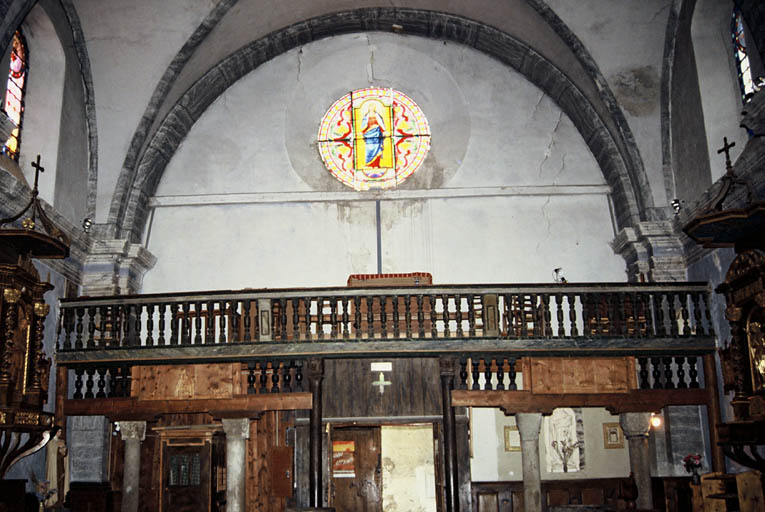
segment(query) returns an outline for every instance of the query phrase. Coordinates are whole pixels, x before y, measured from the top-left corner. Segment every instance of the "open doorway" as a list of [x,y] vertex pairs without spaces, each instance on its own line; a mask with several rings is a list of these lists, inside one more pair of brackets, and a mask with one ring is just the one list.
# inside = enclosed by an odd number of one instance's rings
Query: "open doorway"
[[331,504],[337,512],[379,512],[392,508],[399,510],[416,510],[426,512],[435,512],[439,509],[437,468],[435,463],[438,446],[438,431],[433,424],[356,426],[334,426],[331,431],[330,454],[330,478]]

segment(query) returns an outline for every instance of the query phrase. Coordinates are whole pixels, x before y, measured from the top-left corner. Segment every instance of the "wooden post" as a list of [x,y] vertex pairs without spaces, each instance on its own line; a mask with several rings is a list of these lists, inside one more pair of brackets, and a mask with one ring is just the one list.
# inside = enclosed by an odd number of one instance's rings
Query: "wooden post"
[[451,401],[451,392],[454,380],[454,362],[452,358],[443,357],[439,359],[442,395],[442,405],[444,440],[444,468],[445,502],[446,512],[459,512],[459,498],[458,494],[459,484],[457,465],[457,448],[454,411]]
[[712,459],[712,470],[716,472],[725,472],[724,452],[719,443],[719,437],[717,425],[721,420],[720,404],[718,390],[718,383],[714,353],[703,355],[704,367],[704,377],[705,387],[708,393],[707,410],[711,446],[710,448]]
[[64,402],[67,398],[68,392],[68,368],[64,366],[56,366],[56,377],[55,384],[56,388],[55,399],[55,411],[54,424],[59,426],[63,429],[62,438],[66,439],[66,420],[64,410]]
[[323,359],[317,358],[308,360],[308,377],[310,389],[312,396],[312,405],[309,426],[310,437],[309,446],[309,498],[311,507],[323,507],[321,463],[322,439],[322,405],[321,388],[323,377]]

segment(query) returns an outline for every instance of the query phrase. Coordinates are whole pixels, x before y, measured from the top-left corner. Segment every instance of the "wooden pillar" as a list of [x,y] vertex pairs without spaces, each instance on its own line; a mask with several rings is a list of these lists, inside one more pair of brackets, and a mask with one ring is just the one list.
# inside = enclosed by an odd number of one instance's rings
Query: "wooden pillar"
[[221,419],[226,438],[226,508],[227,512],[244,512],[246,508],[245,496],[246,490],[246,445],[245,440],[249,439],[250,423],[249,418],[225,419]]
[[319,507],[323,506],[321,462],[322,442],[322,396],[321,389],[323,377],[323,359],[316,358],[308,361],[308,377],[310,389],[312,396],[312,406],[309,425],[310,438],[309,445],[309,473],[310,507]]
[[137,512],[139,503],[140,463],[140,452],[141,442],[145,439],[146,425],[146,421],[120,421],[119,425],[122,438],[125,443],[123,480],[122,493],[122,501],[121,512]]
[[459,498],[458,494],[459,484],[457,461],[457,451],[455,418],[451,400],[451,392],[454,381],[454,359],[445,357],[439,359],[442,396],[442,406],[444,441],[444,469],[445,503],[446,512],[459,512]]
[[710,436],[711,465],[714,472],[725,472],[724,452],[722,446],[719,445],[719,438],[717,426],[721,421],[720,404],[715,359],[715,354],[707,354],[703,356],[704,364],[704,377],[705,387],[708,393],[707,412]]
[[650,470],[651,466],[651,459],[648,439],[650,428],[650,413],[621,413],[620,418],[620,425],[629,444],[630,468],[638,488],[637,508],[647,510],[652,509],[653,505]]
[[542,417],[541,413],[519,413],[515,415],[521,442],[522,467],[523,473],[524,503],[525,512],[542,512],[541,474],[539,448],[539,439]]

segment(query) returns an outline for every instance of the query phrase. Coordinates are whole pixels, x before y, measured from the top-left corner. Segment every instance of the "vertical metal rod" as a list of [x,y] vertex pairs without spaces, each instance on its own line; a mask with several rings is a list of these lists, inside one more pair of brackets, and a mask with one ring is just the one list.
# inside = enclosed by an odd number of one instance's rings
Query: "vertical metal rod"
[[381,204],[379,199],[375,200],[376,216],[376,232],[377,254],[377,273],[382,275],[382,259],[381,236]]

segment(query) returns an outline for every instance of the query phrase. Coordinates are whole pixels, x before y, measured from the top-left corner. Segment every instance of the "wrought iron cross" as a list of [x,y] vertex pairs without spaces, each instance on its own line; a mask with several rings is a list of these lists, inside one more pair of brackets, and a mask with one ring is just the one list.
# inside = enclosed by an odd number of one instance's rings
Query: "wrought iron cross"
[[719,154],[724,152],[726,157],[726,169],[730,169],[731,167],[730,153],[730,149],[735,146],[735,142],[728,143],[727,138],[728,137],[724,137],[724,144],[722,148],[721,148],[716,152]]
[[40,164],[41,157],[39,153],[36,158],[36,161],[32,162],[31,165],[35,170],[34,190],[38,190],[38,181],[39,173],[44,172],[44,166],[43,168]]

